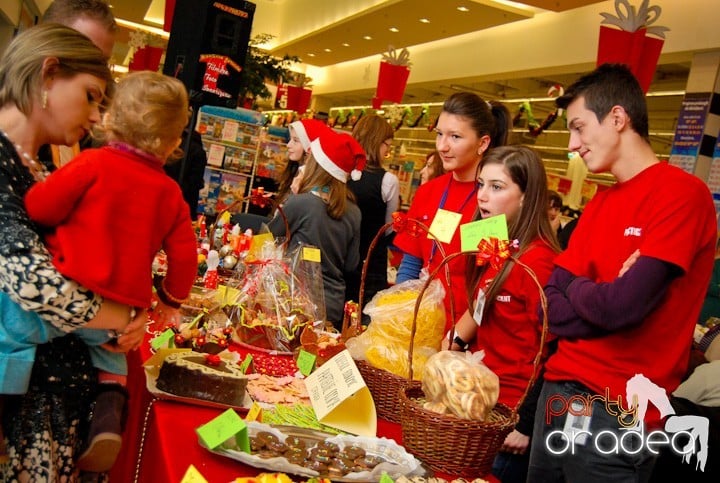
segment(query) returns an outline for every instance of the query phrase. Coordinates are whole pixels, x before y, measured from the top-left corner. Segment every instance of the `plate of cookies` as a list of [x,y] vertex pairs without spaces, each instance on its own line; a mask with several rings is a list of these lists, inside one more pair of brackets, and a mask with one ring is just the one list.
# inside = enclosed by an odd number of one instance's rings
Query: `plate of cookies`
[[270,425],[252,421],[247,422],[251,451],[247,453],[238,448],[232,438],[210,452],[230,458],[256,468],[306,477],[321,477],[340,482],[378,482],[384,472],[393,478],[404,476],[427,476],[427,470],[420,462],[392,439],[345,435],[335,435],[318,430],[285,425]]

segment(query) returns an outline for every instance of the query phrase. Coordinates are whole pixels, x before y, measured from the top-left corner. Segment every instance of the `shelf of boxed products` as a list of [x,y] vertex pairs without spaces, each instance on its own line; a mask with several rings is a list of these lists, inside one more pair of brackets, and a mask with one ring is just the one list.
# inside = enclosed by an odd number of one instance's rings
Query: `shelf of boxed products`
[[[200,193],[198,212],[208,215],[213,215],[222,211],[238,200],[246,197],[255,177],[275,178],[284,169],[286,158],[287,129],[273,126],[264,128],[265,116],[261,112],[244,109],[232,109],[213,106],[202,106],[199,111],[196,129],[201,134],[208,161],[204,179],[204,186]],[[247,203],[242,210],[247,211]]]

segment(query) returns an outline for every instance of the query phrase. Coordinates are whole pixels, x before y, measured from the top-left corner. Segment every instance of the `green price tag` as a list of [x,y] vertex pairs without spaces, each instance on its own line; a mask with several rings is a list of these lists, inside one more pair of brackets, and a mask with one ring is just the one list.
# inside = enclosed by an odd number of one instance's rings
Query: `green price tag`
[[316,360],[316,356],[306,351],[301,349],[299,352],[298,357],[296,362],[298,367],[300,371],[303,375],[307,376],[311,374],[315,365]]
[[476,250],[481,239],[497,238],[500,240],[508,240],[507,222],[504,214],[481,220],[460,225],[461,251],[469,251]]
[[379,481],[379,483],[394,483],[394,480],[385,472],[383,472]]
[[174,338],[175,334],[172,329],[168,329],[157,336],[150,341],[150,344],[153,349],[157,350],[163,347],[174,347]]
[[245,374],[253,360],[253,358],[251,354],[247,354],[246,358],[243,361],[240,366],[240,370],[241,370],[243,374]]
[[239,448],[246,453],[250,453],[250,446],[247,426],[241,417],[232,409],[228,409],[223,413],[195,430],[203,443],[208,449],[212,450],[218,447],[227,440],[234,436]]

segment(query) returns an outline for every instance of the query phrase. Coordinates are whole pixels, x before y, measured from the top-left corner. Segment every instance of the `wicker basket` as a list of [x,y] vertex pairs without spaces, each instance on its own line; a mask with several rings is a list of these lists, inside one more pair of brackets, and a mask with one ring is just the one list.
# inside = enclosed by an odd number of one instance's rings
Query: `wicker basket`
[[[472,478],[489,474],[492,468],[493,461],[508,434],[513,430],[519,419],[517,411],[535,381],[543,354],[547,329],[547,303],[542,287],[534,273],[528,266],[514,258],[514,262],[528,272],[540,291],[543,314],[543,325],[539,350],[533,362],[533,374],[524,393],[513,410],[502,404],[496,405],[487,421],[466,420],[450,414],[440,414],[423,408],[424,396],[420,383],[413,382],[402,387],[398,393],[403,445],[413,454],[422,460],[434,470],[461,477]],[[441,265],[433,272],[420,292],[420,299],[430,282],[441,267],[455,257],[466,255],[477,255],[480,251],[472,251],[452,254],[444,259]],[[410,379],[412,378],[412,341],[409,349]],[[414,335],[419,304],[416,304],[412,333]]]
[[[367,362],[362,360],[355,360],[356,364],[373,398],[378,417],[396,423],[400,423],[400,406],[399,393],[408,383],[407,379],[380,368],[375,368]],[[388,223],[381,227],[369,246],[362,269],[358,307],[358,311],[361,315],[364,299],[364,289],[370,257],[378,242],[388,228],[393,227],[396,232],[401,229],[394,223]],[[411,218],[404,218],[405,226],[412,223],[415,229],[431,236],[435,241],[439,252],[445,259],[445,255],[442,245],[429,231],[428,227],[419,221]],[[449,283],[449,270],[445,270],[445,275]],[[454,308],[451,297],[451,311],[454,315]]]

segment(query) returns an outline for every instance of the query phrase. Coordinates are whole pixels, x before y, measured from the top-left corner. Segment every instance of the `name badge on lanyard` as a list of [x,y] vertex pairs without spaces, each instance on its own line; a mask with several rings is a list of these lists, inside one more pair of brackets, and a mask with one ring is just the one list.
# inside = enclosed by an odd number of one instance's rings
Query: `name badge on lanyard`
[[475,302],[475,309],[473,313],[473,318],[477,326],[481,326],[485,301],[485,294],[482,289],[478,291],[478,296]]

